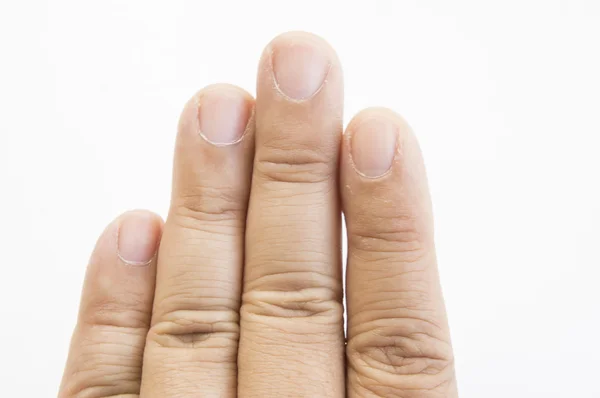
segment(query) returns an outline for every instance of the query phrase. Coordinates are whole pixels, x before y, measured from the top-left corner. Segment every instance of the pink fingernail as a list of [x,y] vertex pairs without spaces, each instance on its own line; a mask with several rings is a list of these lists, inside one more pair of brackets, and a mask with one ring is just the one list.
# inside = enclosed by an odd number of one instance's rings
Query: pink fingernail
[[323,85],[329,69],[330,64],[328,57],[323,49],[317,43],[313,43],[309,40],[294,41],[279,43],[274,46],[272,58],[273,71],[279,90],[285,95],[295,100],[302,100],[307,99],[316,94]]
[[123,216],[119,226],[117,244],[117,253],[119,258],[126,264],[138,266],[144,266],[150,264],[156,254],[158,246],[159,229],[155,219],[151,214],[143,212],[130,212]]

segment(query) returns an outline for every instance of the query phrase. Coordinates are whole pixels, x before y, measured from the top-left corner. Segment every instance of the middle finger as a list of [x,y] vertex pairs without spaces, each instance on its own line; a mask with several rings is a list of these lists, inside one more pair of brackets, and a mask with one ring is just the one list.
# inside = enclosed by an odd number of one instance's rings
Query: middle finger
[[307,34],[293,33],[279,36],[265,49],[258,72],[256,115],[256,147],[253,177],[246,230],[246,261],[241,312],[241,329],[238,362],[238,393],[240,397],[303,396],[339,397],[344,395],[344,344],[341,272],[340,225],[341,219],[338,198],[337,168],[341,136],[343,87],[341,68],[333,50],[319,38]]

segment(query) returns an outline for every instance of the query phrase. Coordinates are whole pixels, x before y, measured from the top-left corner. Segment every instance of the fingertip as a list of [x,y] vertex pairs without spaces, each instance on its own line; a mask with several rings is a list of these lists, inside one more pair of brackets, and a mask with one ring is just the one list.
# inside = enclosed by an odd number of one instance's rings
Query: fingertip
[[296,31],[279,34],[265,46],[259,64],[257,83],[257,99],[262,103],[282,100],[290,105],[305,106],[310,107],[309,103],[324,109],[332,107],[338,109],[343,100],[343,75],[340,60],[334,48],[322,38],[312,33]]
[[172,193],[170,214],[185,212],[187,216],[197,214],[200,209],[206,210],[214,208],[215,201],[210,199],[216,192],[236,198],[246,198],[249,189],[254,153],[254,114],[255,102],[253,97],[240,87],[228,84],[215,84],[206,87],[196,93],[185,105],[179,121],[174,160]]
[[344,136],[345,147],[344,152],[347,162],[351,169],[362,178],[373,179],[379,179],[393,172],[403,164],[421,162],[419,144],[411,128],[405,119],[397,113],[387,108],[380,107],[366,108],[358,113],[347,126]]
[[254,99],[251,94],[239,87],[229,84],[212,84],[198,91],[185,105],[179,120],[179,133],[189,137],[199,137],[210,144],[216,146],[229,146],[239,143],[250,130],[250,124],[254,111]]
[[154,213],[144,210],[133,210],[123,214],[118,218],[117,241],[117,256],[123,263],[134,266],[144,266],[150,264],[155,257],[157,252],[163,224],[162,218]]
[[267,62],[272,74],[275,89],[288,100],[299,102],[307,100],[315,96],[327,83],[328,76],[332,68],[339,64],[336,52],[322,37],[306,32],[287,32],[275,37],[266,47],[263,57],[263,62]]

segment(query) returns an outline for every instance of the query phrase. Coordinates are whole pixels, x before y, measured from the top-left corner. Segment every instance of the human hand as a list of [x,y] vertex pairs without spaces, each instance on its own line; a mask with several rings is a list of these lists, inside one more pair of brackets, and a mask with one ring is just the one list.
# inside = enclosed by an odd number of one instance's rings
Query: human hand
[[[452,350],[437,271],[429,196],[424,168],[418,144],[408,125],[397,114],[385,109],[366,109],[355,116],[342,136],[343,85],[341,67],[332,49],[316,36],[292,32],[276,38],[264,51],[258,71],[256,101],[241,89],[226,85],[210,86],[200,91],[185,107],[180,119],[175,152],[171,207],[165,224],[154,214],[137,210],[120,216],[104,230],[90,259],[78,319],[59,397],[344,397],[457,397]],[[348,323],[345,337],[341,256],[341,209],[347,222],[348,254],[346,296]]]

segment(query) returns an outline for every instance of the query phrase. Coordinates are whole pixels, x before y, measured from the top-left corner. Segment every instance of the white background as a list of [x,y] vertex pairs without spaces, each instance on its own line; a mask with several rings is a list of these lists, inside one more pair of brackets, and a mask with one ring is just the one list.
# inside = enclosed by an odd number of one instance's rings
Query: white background
[[231,82],[254,92],[255,68],[263,46],[276,34],[289,30],[307,30],[322,35],[336,48],[344,65],[346,84],[346,121],[364,106],[381,105],[396,109],[410,121],[420,138],[426,158],[434,202],[441,275],[451,321],[461,397],[600,397],[600,288],[600,228],[600,0],[420,1],[79,1],[1,1],[0,6],[0,259],[0,371],[2,397],[50,397],[56,394],[76,313],[87,258],[99,233],[114,216],[127,209],[146,208],[167,215],[174,134],[180,107],[197,89],[214,82]]

